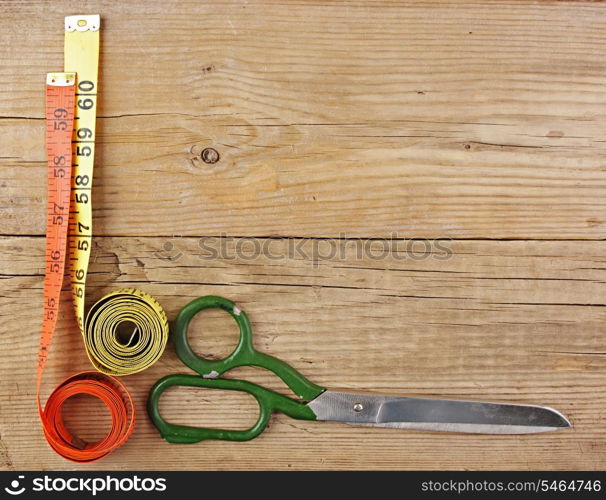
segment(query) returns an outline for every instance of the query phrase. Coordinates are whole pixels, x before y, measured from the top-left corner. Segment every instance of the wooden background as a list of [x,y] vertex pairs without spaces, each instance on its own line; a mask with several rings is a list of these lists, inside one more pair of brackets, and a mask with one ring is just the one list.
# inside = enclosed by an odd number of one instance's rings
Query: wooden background
[[[0,467],[4,469],[181,469],[597,469],[606,467],[606,357],[604,337],[606,282],[606,4],[591,2],[415,2],[207,1],[152,0],[127,2],[7,1],[0,1],[0,273]],[[169,346],[161,361],[144,373],[123,379],[135,397],[139,417],[135,432],[125,446],[96,464],[78,467],[54,454],[43,439],[36,410],[34,375],[41,318],[46,186],[43,107],[45,73],[63,68],[63,16],[78,13],[102,14],[101,84],[94,197],[95,243],[87,299],[89,303],[119,286],[137,286],[156,296],[171,317],[192,298],[211,293],[228,296],[246,309],[253,321],[258,348],[288,361],[317,383],[336,389],[552,405],[570,417],[573,430],[532,436],[477,436],[356,428],[338,424],[299,422],[278,414],[265,434],[250,443],[209,442],[179,447],[162,441],[145,414],[146,395],[153,382],[167,373],[186,372]],[[245,426],[255,419],[255,404],[245,396],[205,391],[174,390],[163,399],[163,413],[176,423]],[[62,378],[89,366],[67,301],[45,377],[45,397]],[[195,318],[192,339],[198,351],[215,356],[227,354],[236,341],[235,325],[218,312]],[[68,421],[84,438],[101,437],[108,424],[103,411],[87,400],[71,403]],[[432,242],[426,255],[406,254],[406,238],[447,238],[448,256]],[[289,254],[289,248],[299,244],[308,254],[331,245],[324,238],[335,238],[343,253],[327,260]],[[249,235],[270,246],[273,256],[233,255]],[[228,256],[203,259],[200,237],[221,236]],[[276,379],[252,368],[235,374],[284,390]],[[382,258],[356,255],[355,244],[368,241]],[[210,146],[221,155],[216,164],[204,164],[199,153]],[[400,238],[383,249],[382,237]]]

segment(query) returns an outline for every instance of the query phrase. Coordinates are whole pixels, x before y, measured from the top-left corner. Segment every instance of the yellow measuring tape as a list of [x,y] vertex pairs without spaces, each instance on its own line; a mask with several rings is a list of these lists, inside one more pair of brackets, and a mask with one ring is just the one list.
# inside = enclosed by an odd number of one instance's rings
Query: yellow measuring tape
[[[77,81],[75,104],[75,121],[72,152],[73,162],[69,233],[70,278],[74,308],[78,324],[84,340],[88,357],[97,370],[106,374],[120,376],[139,372],[150,366],[161,356],[168,338],[168,320],[162,308],[153,297],[137,289],[124,289],[113,292],[96,302],[85,316],[85,285],[90,257],[92,240],[92,190],[95,144],[100,26],[100,18],[97,14],[65,17],[65,71],[76,73]],[[120,335],[120,324],[129,323],[132,328],[125,336]]]

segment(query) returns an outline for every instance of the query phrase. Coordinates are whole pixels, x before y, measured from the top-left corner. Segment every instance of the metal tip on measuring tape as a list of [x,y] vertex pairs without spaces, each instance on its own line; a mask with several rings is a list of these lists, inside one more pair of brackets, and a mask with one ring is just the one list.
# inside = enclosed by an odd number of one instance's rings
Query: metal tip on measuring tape
[[46,84],[52,86],[67,86],[74,85],[76,80],[76,73],[70,72],[58,72],[54,73],[47,73]]
[[98,31],[100,28],[100,15],[74,15],[65,17],[65,31],[71,32],[76,31]]

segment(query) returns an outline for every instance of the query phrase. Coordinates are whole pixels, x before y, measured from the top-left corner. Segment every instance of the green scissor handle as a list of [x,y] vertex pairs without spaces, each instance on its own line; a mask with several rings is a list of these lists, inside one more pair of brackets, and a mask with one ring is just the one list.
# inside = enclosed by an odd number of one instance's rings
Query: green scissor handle
[[[196,375],[169,375],[159,380],[152,388],[148,402],[148,414],[164,439],[168,442],[186,444],[212,439],[216,440],[245,441],[255,438],[266,428],[273,411],[280,411],[295,419],[306,420],[316,420],[316,415],[308,406],[255,384],[243,380],[223,379],[205,379]],[[164,420],[160,414],[158,403],[163,392],[171,386],[190,386],[247,392],[255,397],[259,404],[259,416],[257,422],[247,430],[226,430],[211,428],[204,428],[172,424]]]
[[[311,382],[288,364],[276,358],[256,351],[253,346],[251,325],[246,313],[238,308],[232,301],[218,296],[205,296],[192,301],[182,308],[172,326],[172,337],[178,356],[183,363],[201,375],[169,375],[159,380],[151,389],[148,401],[148,414],[165,440],[174,443],[192,443],[207,439],[242,441],[253,439],[265,429],[273,411],[280,411],[296,419],[316,420],[316,416],[310,408],[303,403],[312,400],[322,393],[325,389]],[[258,420],[251,428],[244,431],[194,427],[170,424],[161,417],[159,410],[159,400],[163,392],[169,387],[178,385],[248,392],[255,397],[259,405],[260,411]],[[229,313],[236,321],[240,329],[240,339],[234,351],[223,360],[209,360],[201,357],[194,353],[188,341],[188,327],[190,322],[199,311],[218,307]],[[216,378],[230,370],[242,366],[258,366],[269,370],[281,378],[302,401],[299,402],[247,381]]]
[[[206,296],[193,300],[181,309],[172,328],[172,336],[177,354],[183,363],[201,375],[206,378],[216,378],[234,368],[244,366],[255,366],[268,369],[282,379],[295,394],[304,401],[310,401],[322,393],[325,389],[311,382],[288,364],[274,357],[259,352],[254,349],[253,345],[251,324],[246,313],[237,307],[235,303],[225,298],[217,296]],[[218,308],[224,310],[232,316],[240,328],[240,336],[238,344],[233,352],[224,359],[216,360],[208,360],[197,355],[192,349],[188,340],[188,328],[190,322],[196,314],[204,309]]]

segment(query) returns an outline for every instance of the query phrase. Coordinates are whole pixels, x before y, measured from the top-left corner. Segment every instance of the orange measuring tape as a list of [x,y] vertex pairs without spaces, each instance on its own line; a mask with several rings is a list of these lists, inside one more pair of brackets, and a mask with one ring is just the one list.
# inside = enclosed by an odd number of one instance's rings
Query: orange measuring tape
[[[104,296],[85,312],[85,291],[92,236],[92,186],[94,161],[98,74],[100,17],[96,15],[78,15],[65,17],[65,73],[49,73],[46,84],[46,142],[48,162],[48,189],[46,261],[44,288],[44,312],[37,372],[37,402],[45,436],[51,447],[62,456],[76,462],[89,462],[101,458],[124,443],[131,433],[135,422],[135,410],[131,396],[122,383],[113,377],[142,371],[158,360],[164,349],[168,335],[168,323],[165,313],[154,298],[138,289],[120,289]],[[60,298],[66,264],[70,260],[70,280],[75,316],[89,360],[98,371],[83,372],[66,379],[52,392],[43,409],[41,401],[42,378],[58,317]],[[65,402],[75,395],[88,395],[100,399],[110,411],[112,426],[106,437],[94,443],[87,443],[73,434],[64,423],[62,409]],[[126,341],[119,339],[119,325],[129,323],[135,327]]]
[[[162,308],[155,299],[143,291],[130,288],[113,291],[100,299],[85,312],[85,291],[89,260],[92,249],[92,187],[94,163],[98,73],[100,16],[96,15],[77,15],[65,17],[65,73],[49,73],[46,84],[46,139],[48,163],[48,189],[46,261],[44,288],[44,312],[37,372],[37,402],[45,436],[53,449],[63,457],[78,462],[89,462],[99,459],[124,443],[131,433],[135,422],[135,410],[131,396],[122,383],[114,377],[140,372],[157,361],[165,348],[168,336],[168,320]],[[41,401],[41,382],[58,316],[61,291],[67,260],[70,264],[70,282],[75,315],[87,356],[97,371],[84,372],[68,378],[53,391],[43,409]],[[71,432],[64,423],[62,409],[64,403],[75,395],[89,395],[100,399],[110,411],[112,426],[106,437],[95,443],[86,443]],[[126,341],[119,336],[120,326],[127,323],[134,327]]]
[[[46,246],[46,264],[44,286],[44,312],[37,371],[37,402],[45,436],[51,447],[63,457],[76,462],[90,462],[103,457],[124,443],[132,432],[135,421],[135,410],[132,398],[122,383],[113,377],[96,372],[85,372],[69,377],[53,390],[43,409],[40,396],[42,378],[57,321],[66,259],[68,225],[70,210],[72,163],[72,136],[74,125],[74,108],[76,75],[72,73],[52,73],[47,76],[46,95],[46,135],[48,170],[48,198]],[[88,395],[98,398],[105,404],[111,415],[112,427],[106,437],[95,443],[87,443],[72,434],[63,421],[62,406],[71,396]]]

